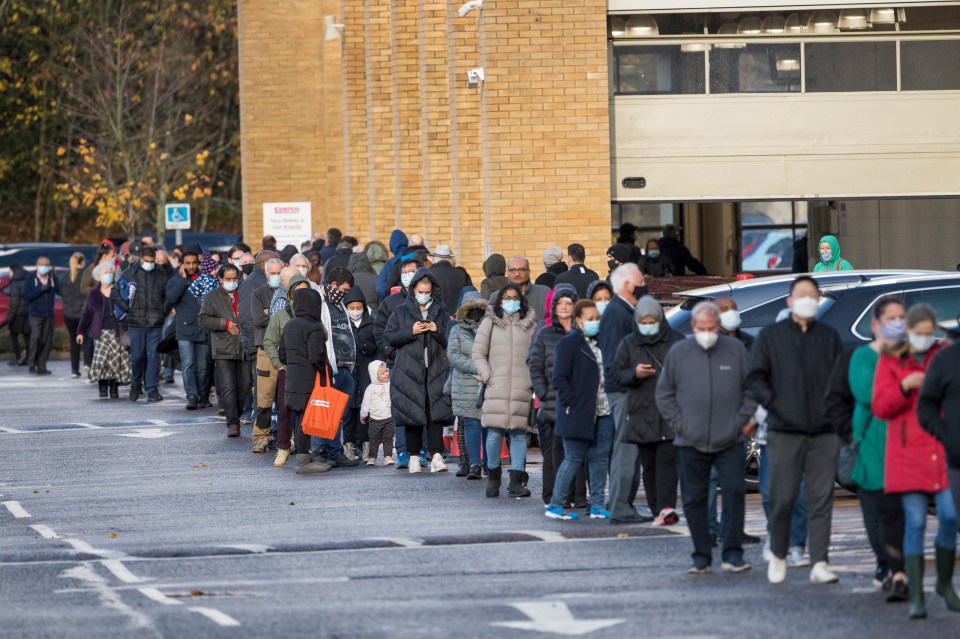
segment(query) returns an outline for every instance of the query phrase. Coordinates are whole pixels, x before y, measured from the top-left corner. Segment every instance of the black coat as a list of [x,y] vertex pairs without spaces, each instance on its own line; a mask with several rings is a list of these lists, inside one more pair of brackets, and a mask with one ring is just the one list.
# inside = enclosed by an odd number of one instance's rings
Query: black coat
[[[627,410],[626,421],[621,430],[621,441],[633,444],[644,444],[674,440],[674,432],[657,408],[655,398],[657,383],[669,350],[684,339],[683,335],[671,328],[665,320],[660,325],[660,333],[653,337],[642,336],[635,326],[633,334],[622,339],[612,363],[612,372],[618,383],[627,391]],[[636,366],[641,363],[651,365],[657,372],[655,376],[639,379],[635,375]]]
[[129,328],[145,329],[162,327],[166,316],[165,309],[165,296],[167,277],[164,271],[155,267],[153,271],[145,271],[139,264],[135,264],[126,270],[122,277],[131,285],[136,285],[132,301],[123,299],[120,286],[114,286],[111,294],[113,302],[127,315],[126,320]]
[[198,317],[200,309],[200,302],[188,289],[194,280],[177,275],[171,278],[167,284],[165,296],[167,310],[172,309],[176,311],[175,319],[176,327],[176,337],[178,341],[202,342],[207,340],[207,335],[199,326]]
[[960,342],[942,350],[932,359],[926,372],[924,382],[919,392],[917,410],[919,422],[922,428],[929,432],[943,444],[947,457],[948,466],[953,469],[960,469]]
[[64,318],[79,319],[82,313],[84,305],[86,301],[86,294],[81,291],[81,273],[78,273],[76,281],[70,281],[69,275],[65,275],[60,281],[60,294],[62,301],[62,311]]
[[472,280],[465,269],[455,266],[447,261],[440,261],[430,266],[430,268],[440,285],[441,300],[448,311],[455,311],[458,307],[457,303],[464,287],[472,285]]
[[700,261],[693,257],[688,248],[682,244],[676,239],[662,236],[659,240],[661,255],[669,260],[669,262],[673,268],[673,274],[679,276],[683,276],[686,268],[698,275],[706,275],[706,269]]
[[241,283],[238,290],[239,299],[238,304],[239,322],[241,333],[240,337],[246,359],[254,359],[256,355],[256,348],[254,343],[256,331],[255,321],[252,313],[253,307],[252,297],[255,291],[268,283],[264,271],[255,267],[251,274],[245,277]]
[[351,407],[359,408],[363,399],[364,392],[371,382],[368,368],[370,363],[377,358],[377,345],[374,335],[374,319],[370,315],[367,308],[365,296],[362,290],[357,287],[353,287],[346,294],[343,300],[344,307],[350,302],[359,301],[364,303],[363,315],[359,325],[355,325],[352,320],[350,321],[356,344],[356,359],[352,373],[357,387],[352,397]]
[[269,321],[269,310],[275,293],[277,289],[270,287],[268,283],[254,290],[250,301],[251,305],[250,312],[254,327],[254,344],[257,348],[261,348],[263,344],[263,340]]
[[570,298],[569,292],[566,296],[561,294],[562,289],[555,291],[551,303],[551,325],[539,327],[532,340],[527,357],[527,365],[529,369],[533,390],[540,402],[537,417],[538,422],[545,423],[555,423],[556,403],[556,394],[552,387],[557,344],[568,333],[559,322],[556,313],[557,302],[564,297]]
[[590,284],[600,278],[597,273],[587,268],[582,264],[576,264],[568,270],[556,276],[555,286],[565,283],[573,285],[580,299],[588,298],[587,289]]
[[[438,330],[414,336],[412,330],[415,323],[423,320],[419,306],[414,298],[410,297],[392,313],[384,332],[385,339],[395,351],[395,359],[391,377],[390,391],[394,421],[397,426],[428,425],[427,405],[429,401],[432,422],[446,425],[452,421],[451,397],[444,394],[444,388],[450,369],[446,351],[449,315],[440,298],[435,277],[429,269],[421,268],[416,273],[410,286],[411,291],[422,278],[429,278],[434,285],[434,299],[427,311],[427,321],[435,322]],[[428,357],[428,366],[424,361],[425,349]]]
[[29,333],[28,307],[27,303],[23,300],[22,295],[26,275],[26,271],[21,267],[12,277],[8,286],[7,293],[10,298],[10,304],[7,315],[6,322],[11,332],[25,334]]
[[576,439],[592,442],[596,436],[597,404],[600,376],[599,365],[581,330],[573,330],[559,341],[556,350],[556,360],[552,385],[557,397],[554,434],[560,437]]
[[624,392],[625,388],[618,382],[612,372],[612,367],[616,352],[623,338],[634,333],[635,328],[634,317],[634,309],[621,297],[614,295],[601,318],[599,339],[599,343],[603,357],[603,361],[605,380],[605,389],[606,393],[617,392]]
[[374,338],[377,344],[378,350],[378,358],[387,363],[389,368],[393,368],[395,356],[395,349],[389,343],[384,335],[384,332],[391,315],[397,308],[405,303],[407,299],[407,293],[405,288],[398,292],[389,296],[381,302],[374,323]]
[[[534,282],[536,284],[545,286],[548,288],[554,288],[559,275],[567,272],[568,268],[565,262],[560,261],[547,268],[545,272],[539,275]],[[542,309],[535,309],[538,313],[538,315],[542,313]]]
[[829,429],[837,433],[846,442],[852,442],[852,420],[856,400],[852,392],[849,380],[849,370],[854,348],[844,352],[838,357],[832,370],[827,389],[823,402],[824,408],[824,421],[829,425]]
[[297,290],[294,297],[295,316],[285,324],[279,347],[279,356],[285,367],[285,401],[287,408],[300,413],[304,412],[316,381],[317,374],[321,372],[321,379],[327,382],[330,368],[326,352],[326,332],[321,321],[323,300],[318,292],[308,288]]
[[345,248],[343,249],[336,249],[334,253],[329,258],[324,261],[324,273],[329,273],[332,269],[337,267],[348,268],[350,258],[353,252],[351,248]]

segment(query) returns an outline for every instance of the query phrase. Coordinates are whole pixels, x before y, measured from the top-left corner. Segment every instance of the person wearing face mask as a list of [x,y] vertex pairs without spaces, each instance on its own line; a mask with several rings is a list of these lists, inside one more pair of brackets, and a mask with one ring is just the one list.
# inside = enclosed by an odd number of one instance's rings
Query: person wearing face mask
[[[373,313],[376,313],[379,307],[380,300],[376,293],[377,275],[371,265],[367,254],[362,252],[356,252],[351,254],[347,266],[348,270],[354,275],[354,287],[360,290],[363,294],[364,299]],[[363,366],[365,371],[367,366]]]
[[[537,429],[543,461],[542,466],[542,499],[545,505],[550,503],[555,486],[556,473],[564,457],[562,438],[554,436],[556,417],[556,394],[552,387],[557,345],[561,339],[573,329],[573,313],[578,297],[571,284],[559,284],[554,291],[551,310],[552,321],[538,330],[532,340],[527,357],[527,361],[534,392],[540,402],[537,414]],[[576,474],[574,491],[568,491],[574,505],[586,504],[586,474],[582,467]]]
[[[633,257],[633,253],[628,245],[621,244],[615,244],[608,249],[607,254],[608,278],[609,280],[612,274],[619,266],[631,263],[635,264]],[[634,246],[639,254],[639,248]]]
[[666,355],[655,393],[656,404],[662,416],[674,431],[684,510],[694,548],[689,574],[704,574],[712,571],[712,546],[708,518],[708,489],[712,467],[717,467],[723,498],[722,521],[722,569],[726,572],[744,572],[752,567],[744,560],[741,537],[744,524],[744,483],[745,461],[744,436],[751,436],[756,429],[753,417],[757,403],[744,389],[749,367],[749,357],[746,350],[738,340],[720,334],[720,310],[713,302],[700,302],[691,312],[692,339],[686,339],[674,345]]
[[100,282],[100,286],[89,291],[81,315],[76,338],[77,343],[83,345],[87,340],[95,342],[94,354],[90,371],[90,379],[98,382],[100,398],[119,399],[119,386],[130,382],[130,357],[121,344],[119,338],[122,327],[115,314],[115,305],[110,302],[114,279],[114,268],[112,263],[103,263],[94,268],[93,275]]
[[556,285],[563,284],[569,284],[573,286],[577,293],[579,299],[588,299],[587,287],[599,278],[598,274],[585,266],[585,249],[582,244],[575,243],[568,246],[565,260],[568,267],[566,271],[557,275],[556,280]]
[[768,579],[772,585],[785,581],[793,508],[803,481],[807,497],[809,549],[811,562],[810,581],[815,584],[833,583],[839,579],[827,563],[832,521],[832,503],[840,441],[836,426],[824,415],[823,401],[835,362],[842,350],[840,336],[834,328],[815,320],[819,305],[819,289],[816,281],[808,276],[799,276],[792,281],[787,302],[790,309],[790,317],[765,328],[755,342],[747,384],[752,395],[767,411],[767,452],[770,471],[773,476],[769,496],[771,556],[768,567]]
[[[86,294],[81,291],[81,280],[85,261],[84,254],[77,252],[70,256],[70,274],[60,282],[60,293],[62,301],[62,310],[64,321],[70,336],[70,349],[71,377],[80,378],[80,361],[82,345],[76,341],[77,328],[86,298]],[[86,365],[89,370],[90,362],[86,360]]]
[[[526,359],[536,322],[536,315],[518,284],[510,283],[498,292],[477,332],[472,352],[479,379],[485,386],[481,412],[481,424],[488,430],[485,445],[488,478],[486,497],[499,497],[501,483],[501,454],[503,442],[509,430],[510,462],[508,496],[516,498],[531,496],[530,491],[524,485],[527,444],[532,384]],[[510,260],[515,265],[520,262]]]
[[572,331],[558,341],[552,386],[556,394],[556,417],[554,436],[563,439],[564,457],[558,468],[553,493],[544,514],[549,518],[564,520],[577,520],[579,515],[564,509],[574,477],[579,467],[586,461],[591,502],[588,517],[592,519],[609,519],[609,513],[604,503],[607,470],[614,430],[610,404],[604,389],[604,371],[603,356],[596,336],[602,332],[600,318],[593,301],[583,300],[576,302],[573,315],[575,323]]
[[125,313],[131,344],[130,348],[132,372],[129,400],[136,402],[142,391],[147,391],[147,402],[158,402],[164,400],[158,390],[160,374],[160,356],[157,350],[162,334],[162,328],[165,317],[165,291],[168,278],[156,265],[156,250],[149,246],[144,246],[141,250],[140,263],[132,265],[121,276],[127,283],[127,295],[124,299],[120,287],[114,287],[112,294],[114,303]]
[[[400,270],[401,286],[399,291],[389,296],[381,302],[375,321],[374,333],[378,348],[378,358],[387,363],[388,367],[392,368],[394,359],[394,350],[384,336],[384,330],[388,321],[394,310],[406,302],[409,292],[409,287],[415,274],[424,264],[412,256],[401,262]],[[400,465],[403,461],[399,444],[405,435],[402,427],[398,424],[395,432],[398,440],[398,468],[407,468]]]
[[[253,319],[254,331],[254,345],[256,349],[256,357],[254,385],[256,405],[256,416],[254,422],[252,441],[252,453],[265,453],[272,442],[271,426],[273,407],[276,396],[277,370],[273,368],[263,347],[263,339],[269,322],[271,305],[277,295],[283,296],[282,290],[284,263],[280,258],[270,258],[264,264],[264,272],[267,282],[254,290],[250,302],[252,306],[250,313]],[[287,281],[294,274],[298,273],[297,269],[289,268]]]
[[240,258],[238,267],[241,271],[242,279],[245,279],[251,275],[256,267],[256,259],[251,253],[244,253]]
[[606,309],[613,298],[613,290],[610,286],[610,283],[606,280],[597,279],[589,284],[586,291],[586,298],[595,302],[598,312],[602,318]]
[[[197,317],[200,309],[200,300],[190,292],[190,287],[202,277],[200,270],[200,258],[196,252],[188,251],[183,254],[182,262],[177,275],[169,280],[165,292],[166,309],[175,311],[176,333],[181,364],[183,386],[187,401],[186,410],[195,410],[200,409],[201,397],[209,397],[209,388],[205,388],[211,362],[210,347],[207,334],[200,328]],[[212,262],[208,255],[207,271],[212,270]]]
[[217,391],[224,411],[228,438],[240,437],[241,431],[241,414],[250,388],[251,362],[245,357],[240,337],[239,318],[240,303],[238,290],[240,273],[236,266],[228,263],[220,268],[218,273],[220,286],[204,295],[197,321],[202,329],[211,334],[212,356],[217,369]]
[[[441,301],[438,282],[429,269],[421,268],[411,278],[406,300],[393,311],[385,327],[384,336],[393,350],[395,361],[390,378],[391,382],[390,395],[396,429],[403,427],[405,433],[403,454],[407,455],[409,474],[419,473],[428,453],[430,472],[444,472],[448,470],[443,458],[443,427],[453,422],[453,414],[449,396],[443,392],[450,368],[446,352],[449,314]],[[397,438],[397,450],[401,451],[401,441]],[[408,455],[407,450],[421,454]],[[422,440],[426,429],[426,443]]]
[[638,265],[645,276],[656,277],[665,277],[672,276],[676,269],[668,257],[662,255],[659,240],[652,238],[647,241],[645,255],[638,260]]
[[[357,457],[362,461],[368,459],[369,445],[369,434],[367,426],[360,421],[360,409],[366,389],[371,383],[369,368],[370,363],[376,359],[377,347],[374,335],[374,320],[369,314],[364,291],[355,284],[344,296],[343,301],[355,339],[356,359],[352,372],[355,388],[352,400],[346,409],[343,432],[344,444],[348,457]],[[366,255],[362,253],[355,253],[362,256],[366,260]]]
[[903,542],[904,561],[907,577],[911,619],[927,618],[923,587],[924,567],[924,542],[929,501],[935,502],[938,530],[935,540],[936,578],[936,593],[942,597],[950,610],[960,613],[960,600],[952,585],[956,559],[957,515],[948,478],[946,454],[942,442],[921,427],[917,411],[919,391],[931,362],[942,348],[934,336],[937,325],[935,313],[928,305],[915,305],[907,311],[905,340],[890,348],[885,348],[880,355],[874,380],[872,411],[877,418],[887,420],[884,492],[901,497],[905,523]]
[[464,299],[457,311],[455,318],[456,322],[451,330],[447,347],[447,355],[452,369],[451,384],[451,397],[453,410],[458,422],[457,434],[460,451],[460,467],[457,472],[457,476],[465,476],[469,480],[478,480],[482,478],[481,453],[484,437],[480,419],[481,415],[480,409],[476,404],[476,399],[479,388],[478,370],[472,358],[472,350],[478,328],[486,314],[487,303],[480,293],[472,291],[464,294]]
[[740,330],[742,320],[736,303],[730,296],[723,296],[713,300],[720,310],[720,319],[721,333],[739,340],[750,354],[756,339],[750,334]]
[[[528,307],[539,317],[545,314],[547,296],[551,289],[545,286],[536,284],[530,280],[530,265],[528,260],[520,255],[509,259],[507,263],[507,282],[519,288],[522,294],[527,299]],[[495,303],[499,294],[499,290],[490,297],[491,304]]]
[[[242,345],[245,360],[249,362],[249,367],[254,368],[257,357],[256,335],[257,331],[257,313],[263,313],[254,301],[254,293],[268,284],[267,277],[264,270],[268,261],[272,259],[279,260],[279,252],[264,250],[256,254],[255,262],[249,275],[242,276],[238,288],[240,339]],[[241,412],[241,423],[245,425],[254,423],[252,415],[256,396],[252,387],[256,381],[255,375],[251,382],[251,388],[244,394],[245,402]],[[271,287],[269,292],[265,291],[262,295],[268,304],[273,290],[277,287]],[[239,272],[244,273],[242,265]],[[282,269],[282,260],[279,265]],[[241,262],[247,257],[243,256]],[[278,268],[275,273],[280,273]]]
[[46,367],[53,339],[54,323],[54,308],[55,298],[60,292],[60,284],[48,257],[41,257],[37,260],[34,274],[25,278],[22,294],[22,301],[27,304],[30,333],[27,359],[30,373],[42,374],[51,374]]
[[864,521],[879,567],[885,567],[890,576],[888,582],[884,574],[876,574],[888,594],[887,601],[902,601],[907,599],[907,585],[903,556],[904,512],[899,495],[885,493],[887,422],[876,417],[872,411],[874,382],[880,355],[885,350],[897,350],[906,340],[905,308],[898,297],[889,296],[879,299],[874,306],[871,326],[874,341],[857,348],[850,359],[848,378],[850,389],[855,399],[852,427],[852,440],[857,443],[857,455],[852,477],[857,486]]
[[657,410],[654,399],[657,381],[668,353],[675,344],[684,340],[683,335],[669,327],[660,304],[653,298],[647,295],[638,300],[634,316],[633,332],[622,340],[616,351],[611,369],[617,380],[626,391],[626,418],[620,435],[621,443],[611,461],[610,497],[608,503],[612,523],[641,523],[647,519],[638,515],[633,507],[641,478],[651,512],[656,514],[656,525],[672,525],[678,521],[676,506],[678,480],[673,431]]
[[820,260],[814,267],[813,272],[824,272],[848,270],[854,270],[853,264],[841,258],[839,242],[835,236],[831,235],[825,235],[820,239],[819,246],[819,254]]

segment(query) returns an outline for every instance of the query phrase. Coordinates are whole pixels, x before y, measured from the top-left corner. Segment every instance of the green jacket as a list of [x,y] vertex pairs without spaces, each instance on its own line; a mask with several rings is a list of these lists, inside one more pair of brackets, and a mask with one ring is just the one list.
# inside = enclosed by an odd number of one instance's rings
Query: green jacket
[[884,489],[885,454],[887,422],[874,417],[871,411],[875,370],[880,356],[868,345],[863,345],[856,349],[851,360],[849,370],[849,381],[851,390],[856,402],[853,415],[853,437],[855,442],[860,442],[856,463],[854,467],[852,478],[861,489],[872,491],[879,491]]
[[817,246],[817,255],[819,258],[820,252],[819,245],[825,242],[830,245],[832,254],[830,262],[825,262],[820,259],[813,269],[813,272],[826,272],[835,271],[854,270],[853,265],[847,261],[842,259],[839,243],[835,236],[829,235],[825,235],[820,240]]

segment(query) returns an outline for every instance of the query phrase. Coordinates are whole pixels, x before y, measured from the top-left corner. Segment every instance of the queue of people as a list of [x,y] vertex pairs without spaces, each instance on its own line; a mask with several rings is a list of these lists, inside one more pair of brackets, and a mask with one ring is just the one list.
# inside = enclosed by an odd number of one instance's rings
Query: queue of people
[[[645,255],[620,242],[609,250],[611,273],[603,280],[587,268],[582,244],[543,252],[544,273],[535,278],[525,256],[489,256],[479,291],[445,244],[432,253],[421,236],[392,232],[390,258],[381,243],[360,244],[332,228],[324,240],[256,252],[241,244],[222,255],[182,246],[170,253],[148,241],[137,242],[129,257],[105,242],[91,265],[73,259],[68,280],[60,280],[43,257],[34,273],[16,273],[31,332],[26,361],[37,375],[46,370],[55,294],[70,299],[74,375],[89,348],[89,374],[103,398],[118,398],[120,387],[129,385],[129,400],[159,402],[163,368],[159,344],[174,336],[189,411],[213,408],[213,395],[226,424],[226,437],[238,438],[249,424],[253,454],[275,450],[274,466],[284,468],[292,456],[297,476],[380,463],[415,474],[448,472],[445,427],[456,426],[459,455],[456,476],[484,482],[486,497],[530,498],[527,452],[535,432],[543,458],[541,493],[545,516],[556,520],[599,519],[618,525],[679,523],[678,495],[693,545],[690,574],[712,573],[714,547],[719,547],[723,572],[749,571],[743,546],[760,540],[744,533],[745,440],[755,436],[764,448],[760,480],[769,527],[764,553],[769,583],[783,584],[790,568],[810,566],[809,582],[828,585],[840,579],[829,562],[834,486],[841,446],[856,446],[853,480],[859,486],[864,521],[876,560],[876,580],[890,602],[910,600],[910,618],[927,616],[923,585],[927,504],[937,507],[936,592],[953,612],[960,609],[953,583],[960,490],[960,348],[936,341],[937,317],[928,306],[905,307],[899,297],[883,298],[872,307],[874,341],[844,354],[836,330],[816,321],[820,291],[814,278],[801,274],[791,282],[783,317],[753,337],[740,330],[740,311],[730,297],[695,306],[689,339],[672,329],[645,278],[669,273],[669,262],[690,263],[682,252],[667,261],[664,242],[648,242]],[[335,436],[320,439],[305,433],[303,423],[318,383],[348,396]],[[845,269],[835,238],[827,236],[821,244],[821,270]],[[642,485],[648,509],[635,506]]]

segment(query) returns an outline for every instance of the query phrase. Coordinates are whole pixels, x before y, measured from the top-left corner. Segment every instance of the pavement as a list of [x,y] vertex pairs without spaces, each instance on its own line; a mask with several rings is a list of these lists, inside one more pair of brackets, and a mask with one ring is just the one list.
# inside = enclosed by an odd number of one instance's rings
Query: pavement
[[[752,572],[723,574],[716,556],[713,575],[686,575],[691,549],[686,527],[614,526],[602,521],[560,522],[544,518],[540,499],[485,499],[482,482],[470,482],[448,473],[413,476],[390,467],[338,469],[320,476],[296,477],[292,465],[273,468],[273,454],[253,455],[248,425],[239,439],[226,439],[224,422],[213,410],[186,412],[181,383],[160,386],[165,402],[97,399],[96,385],[70,378],[67,362],[53,361],[53,376],[38,377],[0,364],[0,637],[446,637],[785,637],[816,636],[824,638],[957,636],[960,615],[948,612],[939,597],[928,593],[929,620],[908,623],[905,604],[886,604],[872,585],[873,566],[855,496],[837,491],[830,559],[842,577],[838,585],[812,586],[804,569],[790,569],[786,585],[772,587],[766,581],[760,546],[745,547]],[[757,495],[750,495],[746,530],[763,536],[765,524]],[[536,454],[530,455],[531,490],[539,493],[540,475]]]

